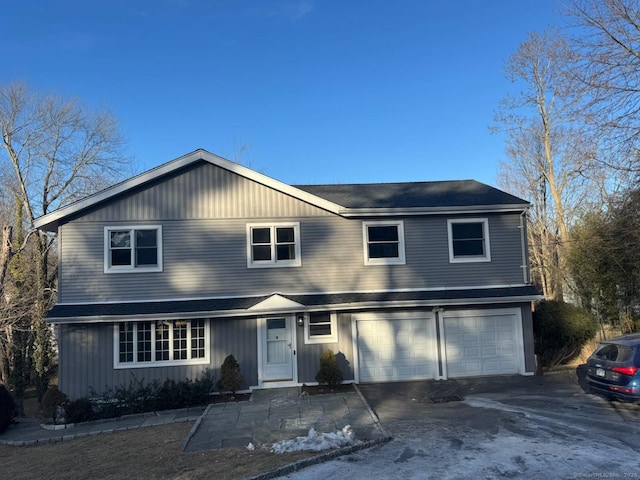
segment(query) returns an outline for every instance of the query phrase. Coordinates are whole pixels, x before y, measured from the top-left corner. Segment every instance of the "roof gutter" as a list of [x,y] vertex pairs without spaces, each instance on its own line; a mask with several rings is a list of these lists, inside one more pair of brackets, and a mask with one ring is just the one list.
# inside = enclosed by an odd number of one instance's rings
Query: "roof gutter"
[[510,212],[521,213],[527,211],[532,205],[528,203],[526,204],[496,205],[460,206],[432,207],[389,208],[345,208],[338,211],[339,215],[349,218],[355,217],[390,216],[432,215],[455,214],[462,214],[467,213],[471,214],[484,213],[506,213]]
[[542,295],[523,295],[525,296],[503,297],[471,298],[421,300],[365,302],[315,305],[276,309],[252,310],[245,309],[206,311],[142,315],[138,314],[132,315],[113,315],[70,317],[47,317],[46,322],[56,324],[93,323],[107,323],[123,321],[147,321],[180,320],[215,317],[250,317],[268,314],[277,315],[314,312],[331,310],[344,312],[349,311],[390,308],[432,307],[518,303],[536,301],[541,299]]

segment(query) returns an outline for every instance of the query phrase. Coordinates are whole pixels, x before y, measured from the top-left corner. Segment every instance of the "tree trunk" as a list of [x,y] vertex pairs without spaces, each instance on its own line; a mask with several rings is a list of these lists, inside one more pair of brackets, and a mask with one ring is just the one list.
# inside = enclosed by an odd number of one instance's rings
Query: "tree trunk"
[[0,335],[0,342],[4,343],[0,345],[0,383],[8,387],[9,385],[9,377],[10,369],[9,356],[7,351],[5,351],[9,344],[8,342],[5,343],[6,339],[6,335],[4,333]]
[[11,261],[12,253],[11,243],[12,239],[13,229],[10,225],[5,225],[2,229],[2,236],[0,240],[0,294],[2,293],[8,267],[10,259]]
[[48,388],[53,367],[52,362],[53,355],[50,330],[44,319],[47,309],[48,304],[47,285],[47,273],[48,251],[47,239],[44,234],[40,233],[36,239],[37,251],[35,260],[36,266],[36,304],[33,310],[34,348],[33,357],[35,376],[35,383],[38,402],[41,403],[42,399]]

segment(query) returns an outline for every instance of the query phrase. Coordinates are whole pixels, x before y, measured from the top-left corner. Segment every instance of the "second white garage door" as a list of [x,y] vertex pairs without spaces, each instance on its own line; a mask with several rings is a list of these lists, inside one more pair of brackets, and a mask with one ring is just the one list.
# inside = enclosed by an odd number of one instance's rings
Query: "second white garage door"
[[444,317],[445,348],[447,376],[451,378],[458,377],[519,373],[521,369],[522,350],[520,317],[515,310],[493,310],[491,311],[461,312],[445,312]]
[[421,315],[397,313],[365,313],[356,315],[359,382],[370,382],[395,381],[436,378],[437,373],[437,352],[434,317],[425,311]]

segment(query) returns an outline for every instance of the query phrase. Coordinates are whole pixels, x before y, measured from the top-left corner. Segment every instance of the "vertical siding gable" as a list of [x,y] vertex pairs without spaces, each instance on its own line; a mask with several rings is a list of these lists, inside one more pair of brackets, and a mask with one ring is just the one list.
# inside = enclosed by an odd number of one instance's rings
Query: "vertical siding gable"
[[163,177],[150,184],[140,187],[73,217],[70,221],[91,222],[132,221],[150,221],[188,219],[228,218],[256,218],[325,216],[333,214],[291,196],[222,168],[205,162],[198,162],[190,166]]

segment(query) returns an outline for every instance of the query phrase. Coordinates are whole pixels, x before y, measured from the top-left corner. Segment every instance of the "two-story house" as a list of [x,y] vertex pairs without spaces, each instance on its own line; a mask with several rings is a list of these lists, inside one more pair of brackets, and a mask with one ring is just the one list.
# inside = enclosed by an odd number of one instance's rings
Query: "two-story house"
[[59,253],[59,301],[47,317],[54,324],[59,348],[59,387],[72,398],[130,382],[131,374],[144,381],[195,378],[208,368],[218,371],[226,355],[234,354],[241,366],[246,388],[263,388],[314,383],[321,353],[330,347],[337,355],[346,382],[374,382],[505,374],[530,374],[534,372],[531,302],[540,298],[529,280],[526,226],[527,201],[472,180],[427,182],[290,186],[200,149],[37,219],[36,228],[57,233]]

